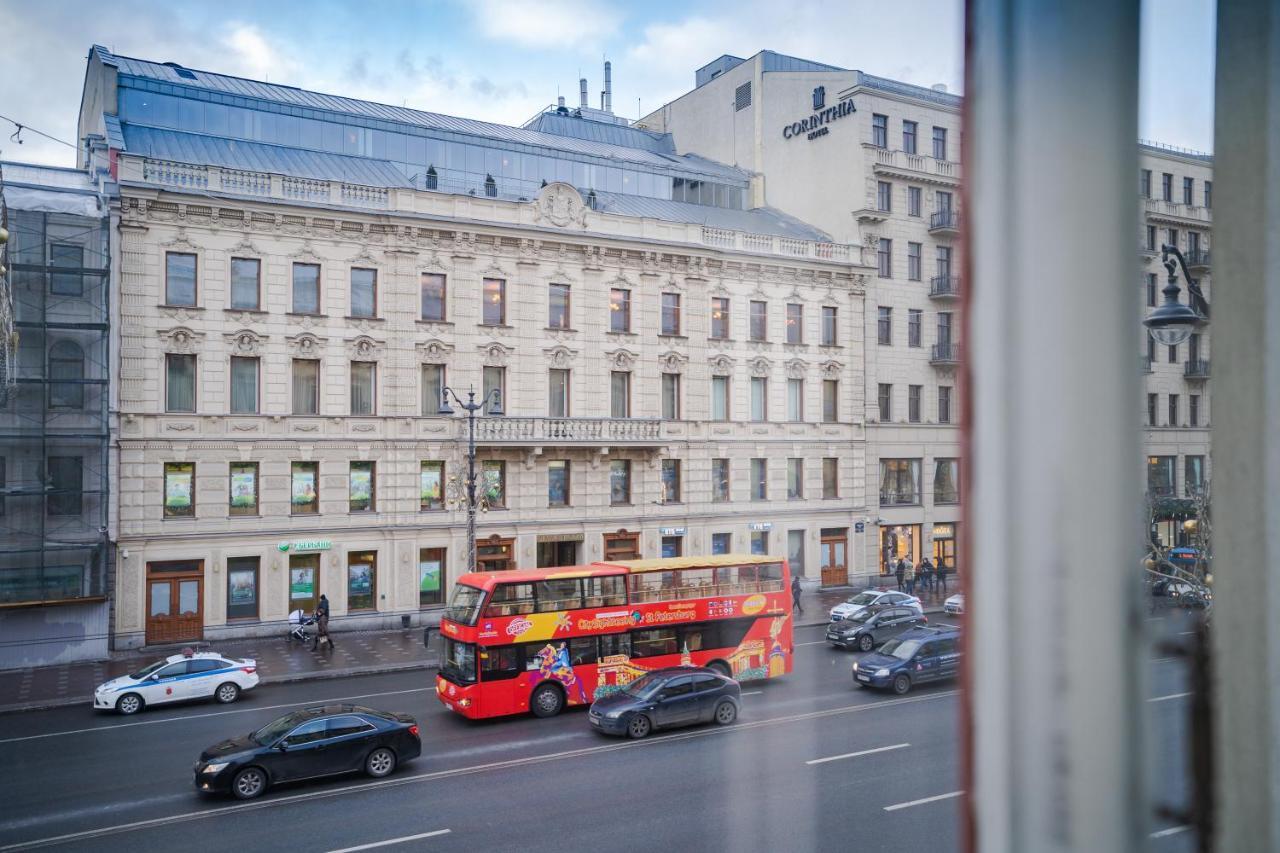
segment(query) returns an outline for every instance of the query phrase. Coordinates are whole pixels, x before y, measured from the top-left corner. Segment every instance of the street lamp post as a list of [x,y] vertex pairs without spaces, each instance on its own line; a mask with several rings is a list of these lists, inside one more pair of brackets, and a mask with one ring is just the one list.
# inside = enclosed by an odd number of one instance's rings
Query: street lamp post
[[[1199,287],[1189,274],[1184,257],[1177,247],[1165,244],[1162,248],[1162,262],[1168,273],[1167,285],[1162,290],[1165,297],[1165,302],[1143,321],[1152,336],[1158,343],[1170,346],[1176,346],[1187,340],[1195,327],[1207,321],[1208,315],[1208,304]],[[1180,289],[1177,280],[1176,270],[1180,265],[1188,287],[1188,304],[1183,304],[1179,301]],[[1172,253],[1177,262],[1169,257]]]
[[468,572],[476,571],[476,519],[477,507],[475,456],[475,427],[476,413],[487,408],[487,415],[502,416],[501,391],[495,388],[484,394],[478,403],[473,387],[468,390],[466,402],[451,387],[443,386],[438,414],[450,416],[455,413],[449,402],[450,395],[458,407],[466,413],[468,423],[467,474],[465,482],[465,501],[467,512],[467,524]]

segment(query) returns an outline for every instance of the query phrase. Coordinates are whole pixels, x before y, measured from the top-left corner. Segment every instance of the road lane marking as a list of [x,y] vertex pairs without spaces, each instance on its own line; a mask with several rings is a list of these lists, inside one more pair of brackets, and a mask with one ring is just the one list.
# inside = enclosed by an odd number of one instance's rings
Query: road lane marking
[[1167,837],[1189,831],[1192,827],[1185,825],[1181,825],[1168,828],[1151,833],[1149,837],[1155,839]]
[[1159,702],[1187,697],[1193,694],[1190,692],[1184,692],[1180,693],[1172,694],[1162,696],[1149,698],[1147,701],[1151,703]]
[[763,690],[756,690],[743,692],[739,695],[745,696],[752,695],[758,695],[763,693]]
[[283,796],[276,798],[234,804],[25,841],[0,846],[0,853],[101,837],[133,831],[283,806],[298,802],[308,803],[349,794],[478,774],[491,771],[524,767],[564,760],[726,734],[745,730],[845,715],[860,712],[954,698],[960,694],[957,689],[933,694],[860,703],[828,709],[759,720],[740,721],[731,726],[720,726],[649,739],[628,741],[505,760],[447,770],[435,771]]
[[329,851],[329,853],[355,853],[366,850],[398,844],[451,833],[451,829],[444,829],[397,838]]
[[889,751],[909,747],[909,743],[898,744],[843,754],[825,757],[806,761],[805,765],[816,765],[839,760]]
[[884,811],[890,812],[907,808],[962,796],[964,791],[955,791],[949,793],[937,795],[884,807]]
[[299,701],[274,705],[246,707],[237,709],[123,723],[0,739],[1,744],[41,739],[58,736],[107,731],[124,728],[191,720],[195,719],[286,708],[303,707],[310,705],[341,703],[354,699],[408,694],[422,692],[434,692],[435,687],[424,687],[411,689],[361,694],[343,697]]
[[793,644],[796,646],[806,646],[822,644],[826,644],[827,641],[825,640],[803,642]]

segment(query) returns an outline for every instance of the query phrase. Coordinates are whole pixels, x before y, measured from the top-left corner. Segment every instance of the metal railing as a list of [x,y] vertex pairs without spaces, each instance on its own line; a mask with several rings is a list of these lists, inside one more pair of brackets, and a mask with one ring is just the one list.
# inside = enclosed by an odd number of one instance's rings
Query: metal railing
[[492,417],[476,420],[476,441],[480,443],[498,442],[553,441],[616,443],[652,442],[661,439],[661,419],[599,418]]
[[950,275],[941,275],[930,278],[930,297],[937,298],[952,298],[960,296],[960,277]]
[[942,209],[931,214],[929,229],[931,232],[936,231],[958,231],[960,227],[960,214],[958,210],[952,209]]
[[1140,364],[1142,373],[1147,374],[1153,373],[1153,360],[1150,356],[1140,356]]
[[932,345],[930,360],[930,364],[957,364],[960,360],[960,345],[955,343],[941,343]]
[[1208,359],[1189,359],[1184,364],[1184,377],[1189,378],[1203,379],[1209,377],[1210,367],[1210,363]]
[[1210,268],[1210,251],[1207,249],[1192,249],[1186,252],[1185,257],[1188,267],[1203,268]]

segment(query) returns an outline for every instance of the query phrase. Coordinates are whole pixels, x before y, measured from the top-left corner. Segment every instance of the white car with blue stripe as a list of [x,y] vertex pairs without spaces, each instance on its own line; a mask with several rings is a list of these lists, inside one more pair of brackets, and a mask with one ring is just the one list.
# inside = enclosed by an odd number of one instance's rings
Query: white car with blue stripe
[[94,709],[113,709],[124,715],[134,714],[146,706],[211,697],[224,704],[236,701],[242,691],[255,687],[259,681],[255,659],[238,660],[215,653],[186,651],[151,664],[136,672],[110,680],[95,689],[93,704]]

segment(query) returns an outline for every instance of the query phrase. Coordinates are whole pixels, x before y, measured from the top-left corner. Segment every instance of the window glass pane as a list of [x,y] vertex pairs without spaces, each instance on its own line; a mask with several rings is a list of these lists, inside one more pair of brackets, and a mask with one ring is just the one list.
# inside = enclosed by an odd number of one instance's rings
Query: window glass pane
[[47,495],[47,515],[52,516],[75,516],[81,514],[83,498],[83,456],[50,456],[47,463],[49,484]]
[[630,383],[631,373],[623,371],[612,371],[611,376],[611,417],[618,418],[630,418]]
[[728,420],[729,406],[729,377],[717,376],[712,378],[711,418],[718,421]]
[[194,413],[196,409],[195,398],[195,377],[196,355],[166,355],[167,374],[166,391],[166,411]]
[[421,273],[421,320],[445,321],[446,278],[443,274]]
[[570,380],[570,371],[563,369],[550,369],[548,373],[549,399],[549,417],[568,417],[570,412],[569,402]]
[[422,461],[420,469],[420,510],[438,510],[444,508],[444,461]]
[[482,466],[482,480],[481,484],[482,496],[491,507],[505,507],[505,464],[500,461],[485,461]]
[[318,512],[318,463],[312,462],[293,462],[291,468],[291,510],[293,514],[313,514]]
[[229,482],[229,515],[258,515],[258,463],[231,463]]
[[363,512],[375,510],[375,470],[374,463],[369,461],[354,461],[350,463],[349,476],[349,512]]
[[631,465],[629,460],[613,460],[610,464],[610,504],[619,505],[629,504],[631,500],[630,475]]
[[483,304],[482,323],[486,325],[503,325],[505,321],[505,280],[485,278],[483,282]]
[[260,306],[260,261],[256,259],[231,258],[231,291],[230,308],[241,309],[258,310]]
[[548,323],[549,327],[559,329],[566,329],[570,327],[570,286],[562,284],[549,284],[549,316]]
[[259,358],[231,357],[230,362],[231,383],[230,394],[230,412],[237,414],[249,414],[258,412]]
[[[49,265],[54,268],[80,269],[84,267],[84,248],[78,245],[54,243],[49,246]],[[57,295],[81,296],[83,292],[83,275],[77,272],[59,273],[50,273],[50,292]]]
[[767,419],[767,379],[763,377],[752,377],[750,382],[751,396],[751,420],[756,421],[763,421]]
[[319,361],[310,359],[294,359],[292,365],[293,372],[292,379],[293,414],[313,415],[318,413],[318,385]]
[[73,341],[63,340],[51,345],[49,353],[49,387],[48,396],[50,408],[73,409],[84,409],[85,386],[83,382],[85,376],[84,353],[80,346]]
[[446,549],[442,548],[424,548],[419,550],[419,602],[420,606],[439,604],[443,602],[442,592]]
[[183,253],[167,252],[166,257],[165,305],[194,306],[196,302],[196,278],[197,264],[196,255]]
[[355,317],[374,317],[376,310],[376,287],[377,273],[374,269],[353,268],[350,272],[351,306],[351,315]]
[[259,557],[233,557],[227,559],[227,597],[226,614],[229,619],[243,618],[254,619],[258,618],[258,579]]
[[320,275],[320,265],[295,263],[292,268],[292,313],[315,314],[320,313],[319,285]]
[[630,332],[630,291],[625,289],[614,289],[610,290],[610,332]]
[[375,406],[375,388],[376,364],[372,362],[350,362],[350,387],[351,415],[373,415]]
[[375,609],[375,600],[376,561],[377,551],[365,551],[363,552],[353,552],[348,555],[348,610]]
[[166,463],[164,467],[164,518],[194,517],[194,463]]
[[570,471],[568,461],[557,460],[548,462],[548,505],[552,507],[561,507],[568,506],[570,502]]
[[680,418],[679,384],[680,374],[663,373],[661,381],[662,407],[662,418],[670,420],[674,420]]
[[445,366],[438,364],[424,364],[421,368],[421,412],[423,416],[437,416],[441,407],[444,384]]
[[496,400],[505,406],[505,369],[500,367],[484,367],[482,373],[482,390],[486,407],[485,414],[491,414]]

